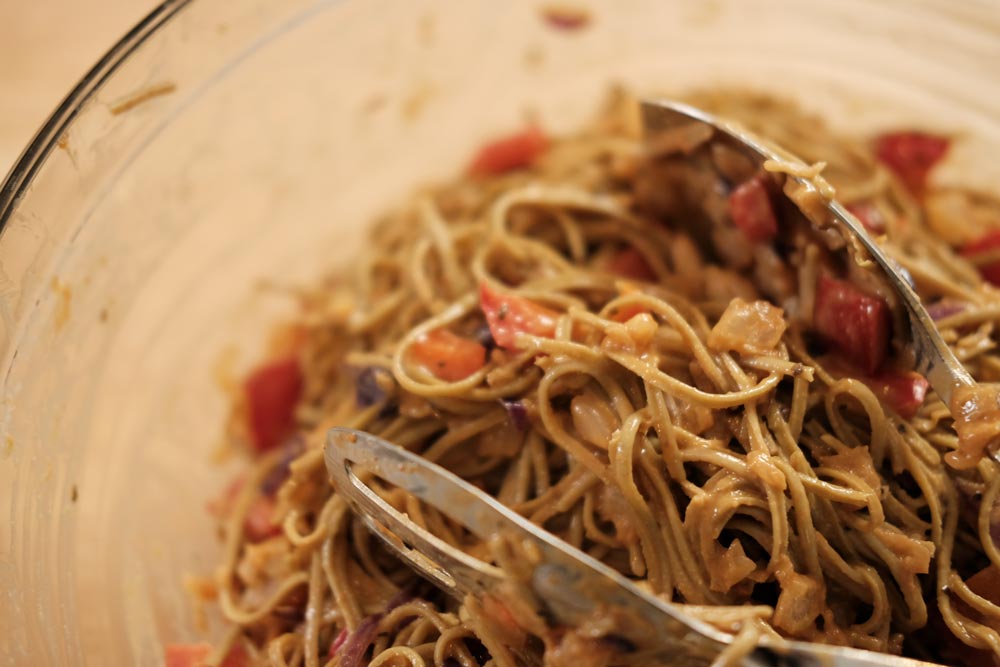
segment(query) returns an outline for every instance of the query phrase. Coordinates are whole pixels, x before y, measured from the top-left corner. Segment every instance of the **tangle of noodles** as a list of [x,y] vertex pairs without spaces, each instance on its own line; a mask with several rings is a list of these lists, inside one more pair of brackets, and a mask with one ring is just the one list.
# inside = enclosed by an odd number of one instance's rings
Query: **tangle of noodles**
[[[899,409],[870,372],[857,369],[811,331],[818,276],[830,270],[829,251],[811,242],[790,255],[747,242],[735,228],[713,230],[717,256],[706,254],[699,230],[671,213],[682,199],[712,212],[732,185],[662,159],[664,147],[641,140],[633,100],[618,92],[590,128],[550,143],[529,167],[464,177],[421,194],[378,224],[353,276],[338,275],[302,297],[302,316],[285,341],[302,376],[293,437],[263,455],[224,510],[225,556],[210,588],[231,630],[207,661],[218,665],[235,646],[249,662],[279,666],[512,667],[525,661],[556,665],[636,665],[631,647],[612,632],[541,631],[530,638],[510,622],[517,612],[474,599],[458,605],[433,589],[384,551],[329,486],[321,452],[328,427],[345,426],[368,431],[436,461],[658,595],[737,636],[731,655],[747,651],[763,633],[968,664],[1000,654],[1000,575],[1000,551],[993,542],[1000,469],[990,456],[961,471],[943,463],[958,444],[949,413],[933,390],[917,405]],[[882,245],[910,274],[958,357],[978,380],[1000,379],[996,342],[1000,295],[954,247],[985,231],[982,220],[1000,222],[1000,205],[983,195],[936,188],[916,197],[874,157],[871,144],[832,135],[814,118],[766,98],[731,94],[700,96],[693,101],[739,121],[812,162],[821,160],[841,202],[869,206],[883,222]],[[400,491],[372,483],[388,500],[438,537],[514,572],[525,563],[466,535],[446,518]],[[262,500],[275,529],[255,532]],[[737,157],[718,155],[722,170],[740,170]],[[897,340],[889,367],[906,364]],[[701,139],[674,136],[672,150]]]

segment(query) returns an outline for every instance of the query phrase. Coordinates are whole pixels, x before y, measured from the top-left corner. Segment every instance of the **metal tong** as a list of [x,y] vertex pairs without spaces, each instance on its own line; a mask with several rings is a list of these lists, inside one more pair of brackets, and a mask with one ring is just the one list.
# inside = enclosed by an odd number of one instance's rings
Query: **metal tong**
[[[573,628],[593,619],[596,614],[614,613],[619,620],[614,633],[647,653],[651,649],[668,665],[684,667],[706,667],[731,643],[733,637],[685,613],[680,606],[657,598],[617,572],[537,526],[461,478],[411,452],[365,432],[336,427],[329,432],[325,453],[325,463],[335,488],[376,536],[418,573],[455,598],[494,596],[503,599],[504,571],[455,548],[424,529],[389,504],[360,478],[354,467],[406,491],[463,526],[479,539],[487,540],[501,534],[531,545],[540,559],[528,583],[546,618],[556,626]],[[742,660],[745,667],[931,667],[931,663],[861,650],[810,643],[766,639]]]

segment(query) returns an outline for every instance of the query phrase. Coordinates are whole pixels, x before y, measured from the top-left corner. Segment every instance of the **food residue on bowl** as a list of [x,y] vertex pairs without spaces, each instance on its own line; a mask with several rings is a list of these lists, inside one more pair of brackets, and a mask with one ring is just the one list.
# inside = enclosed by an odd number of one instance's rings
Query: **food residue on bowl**
[[568,32],[581,30],[589,26],[592,22],[592,16],[587,8],[561,3],[548,5],[542,8],[541,13],[543,20],[551,27],[555,29]]
[[420,81],[401,102],[400,110],[404,119],[412,121],[416,119],[420,116],[428,102],[432,99],[436,92],[434,85],[427,81]]
[[71,309],[72,293],[69,285],[60,281],[58,277],[53,277],[51,284],[51,288],[58,300],[55,309],[54,321],[56,330],[61,330],[69,320],[71,313]]
[[545,57],[545,52],[539,45],[531,45],[526,47],[523,53],[523,62],[527,70],[528,69],[536,69],[544,63]]
[[112,115],[119,115],[129,111],[138,106],[154,98],[170,94],[176,90],[176,84],[169,82],[163,82],[165,83],[155,84],[130,95],[110,106],[110,111]]
[[433,45],[434,41],[436,25],[435,18],[432,14],[427,14],[420,17],[417,24],[417,29],[418,39],[422,46],[427,47]]

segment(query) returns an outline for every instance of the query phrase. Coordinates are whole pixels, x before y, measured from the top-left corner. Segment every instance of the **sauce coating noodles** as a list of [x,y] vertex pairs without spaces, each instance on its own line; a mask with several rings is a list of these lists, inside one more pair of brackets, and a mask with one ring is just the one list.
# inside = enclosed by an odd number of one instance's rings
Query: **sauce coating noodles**
[[[537,154],[504,157],[517,168],[493,171],[480,159],[474,174],[419,194],[379,223],[352,276],[338,276],[305,295],[292,349],[302,374],[293,438],[265,452],[224,511],[225,556],[213,585],[231,632],[210,658],[218,663],[235,644],[252,661],[278,666],[359,665],[633,665],[635,648],[614,635],[614,628],[521,630],[524,612],[472,599],[461,605],[444,598],[385,552],[328,485],[321,449],[330,426],[361,428],[416,452],[480,486],[515,510],[693,614],[739,636],[732,655],[748,650],[762,633],[940,660],[970,661],[1000,654],[1000,577],[987,582],[1000,557],[992,536],[1000,468],[990,456],[964,471],[950,469],[943,458],[958,447],[948,410],[920,377],[906,371],[892,303],[851,266],[837,273],[820,243],[793,240],[773,222],[785,215],[767,180],[725,150],[711,150],[715,171],[706,173],[671,155],[694,150],[705,138],[682,132],[643,142],[633,99],[618,92],[590,128],[567,138],[526,142]],[[807,159],[827,162],[823,175],[911,276],[949,343],[977,380],[1000,379],[995,326],[1000,317],[1000,296],[954,248],[987,231],[977,221],[1000,222],[1000,207],[988,197],[952,189],[912,193],[874,154],[870,144],[835,136],[792,106],[749,95],[703,95],[693,102],[733,118]],[[504,567],[505,556],[404,493],[372,483],[386,499],[436,536]],[[709,222],[681,219],[695,209]]]

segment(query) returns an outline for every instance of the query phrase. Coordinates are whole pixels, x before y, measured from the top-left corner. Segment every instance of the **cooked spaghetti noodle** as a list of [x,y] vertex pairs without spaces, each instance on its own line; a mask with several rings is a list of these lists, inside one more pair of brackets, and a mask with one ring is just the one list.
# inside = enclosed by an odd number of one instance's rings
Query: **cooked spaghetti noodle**
[[[528,660],[555,665],[629,665],[635,649],[609,629],[581,632],[563,628],[527,633],[512,621],[520,612],[471,599],[461,605],[443,597],[385,552],[329,486],[321,457],[326,430],[335,425],[366,430],[441,464],[569,542],[737,638],[731,653],[745,651],[764,633],[939,660],[971,661],[1000,651],[1000,552],[993,540],[1000,468],[989,456],[963,471],[945,466],[944,456],[958,447],[947,407],[908,370],[898,334],[886,360],[868,358],[877,328],[844,338],[822,334],[825,303],[837,303],[845,331],[851,328],[850,303],[882,298],[854,263],[830,260],[833,250],[812,238],[753,243],[760,230],[732,224],[734,194],[751,175],[735,156],[711,151],[718,172],[698,172],[685,157],[705,141],[694,132],[642,141],[631,99],[618,94],[591,128],[550,144],[536,130],[497,146],[474,164],[471,174],[421,194],[379,223],[353,277],[338,276],[303,296],[303,315],[281,349],[295,361],[257,383],[293,388],[295,436],[285,437],[262,415],[249,415],[261,453],[253,472],[223,505],[225,556],[214,582],[220,609],[232,630],[208,662],[242,659],[277,666],[512,666]],[[696,102],[742,122],[810,161],[822,161],[839,197],[872,224],[887,251],[909,272],[956,354],[980,381],[1000,378],[995,326],[1000,317],[1000,292],[983,282],[999,252],[976,242],[964,259],[953,248],[986,231],[976,220],[1000,222],[1000,205],[983,195],[922,188],[877,161],[869,144],[835,136],[791,106],[747,95],[701,97]],[[384,497],[432,534],[513,571],[524,564],[462,532],[453,522],[404,493],[372,483]],[[236,420],[261,408],[252,391]]]

